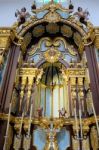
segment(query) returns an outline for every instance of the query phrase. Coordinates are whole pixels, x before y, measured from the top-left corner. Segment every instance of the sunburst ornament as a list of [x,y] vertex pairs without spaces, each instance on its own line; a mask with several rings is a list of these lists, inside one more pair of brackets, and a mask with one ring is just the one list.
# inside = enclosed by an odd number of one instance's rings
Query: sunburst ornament
[[47,50],[44,54],[45,60],[50,63],[54,63],[58,61],[61,56],[61,52],[60,52],[56,49],[53,47],[51,47],[51,48]]

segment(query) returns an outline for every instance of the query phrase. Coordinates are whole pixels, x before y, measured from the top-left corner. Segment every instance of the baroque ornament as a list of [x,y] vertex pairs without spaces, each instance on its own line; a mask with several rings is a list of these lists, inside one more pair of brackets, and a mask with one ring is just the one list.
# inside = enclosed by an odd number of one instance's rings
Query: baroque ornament
[[51,63],[54,63],[58,61],[61,55],[61,54],[58,50],[53,47],[51,47],[51,48],[47,50],[44,54],[45,60]]
[[62,32],[64,36],[69,37],[71,37],[73,33],[72,29],[70,29],[72,28],[66,25],[63,25],[61,28],[61,32]]
[[50,24],[50,22],[54,23],[59,22],[61,18],[59,14],[55,12],[50,12],[45,16],[45,20],[49,22]]

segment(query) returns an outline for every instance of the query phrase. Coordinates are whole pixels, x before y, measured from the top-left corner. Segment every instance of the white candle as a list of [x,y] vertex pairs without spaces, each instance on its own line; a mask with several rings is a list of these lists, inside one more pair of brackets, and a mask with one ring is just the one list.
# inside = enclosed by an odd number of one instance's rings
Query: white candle
[[77,114],[76,109],[76,105],[74,109],[75,117],[76,129],[77,134],[77,138],[79,138],[79,133],[78,128],[79,130],[78,125]]
[[24,115],[24,111],[22,114],[22,115],[20,128],[19,133],[19,138],[21,135],[22,127]]
[[4,145],[3,150],[6,150],[7,139],[8,135],[9,127],[10,120],[11,108],[12,104],[10,102],[9,108],[8,119],[6,132],[5,141]]
[[28,135],[29,137],[30,134],[31,122],[33,109],[33,104],[31,104],[30,117],[29,122]]
[[93,113],[94,113],[96,124],[98,135],[99,138],[99,126],[96,114],[94,107],[93,101],[92,103]]
[[80,97],[78,93],[78,97],[79,107],[79,114],[80,124],[80,128],[81,140],[83,138],[82,127],[82,120],[81,116],[82,118],[81,108]]
[[53,122],[51,122],[50,127],[50,129],[53,129]]

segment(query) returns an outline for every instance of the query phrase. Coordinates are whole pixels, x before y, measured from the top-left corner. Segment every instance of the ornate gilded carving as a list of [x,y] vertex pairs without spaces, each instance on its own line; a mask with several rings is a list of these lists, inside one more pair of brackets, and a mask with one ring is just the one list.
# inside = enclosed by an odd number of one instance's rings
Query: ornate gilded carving
[[74,34],[74,40],[77,46],[81,45],[82,43],[82,39],[81,35],[77,32],[75,33]]
[[41,78],[44,72],[43,73],[43,69],[39,69],[38,72],[36,80],[36,83],[39,84]]
[[91,139],[91,145],[93,149],[93,150],[97,150],[99,147],[99,142],[98,144],[99,141],[98,140],[96,127],[94,125],[91,129],[90,137]]
[[73,150],[77,150],[80,149],[80,144],[78,140],[76,140],[72,137],[73,149]]
[[89,138],[85,139],[82,141],[82,147],[84,150],[87,149],[85,150],[90,150]]
[[4,56],[10,45],[10,31],[11,33],[10,28],[0,28],[0,65],[3,64],[4,58]]
[[34,37],[37,37],[42,36],[45,31],[45,27],[43,25],[38,25],[36,28],[35,26],[33,32],[32,32]]
[[64,36],[68,37],[72,37],[73,32],[71,28],[72,27],[66,26],[68,25],[63,25],[61,28],[61,32],[62,32]]
[[99,27],[98,27],[96,28],[95,29],[95,42],[96,48],[98,48],[99,50]]
[[26,112],[28,112],[29,108],[30,100],[32,92],[32,87],[34,83],[34,77],[36,80],[36,84],[38,84],[42,76],[43,72],[43,70],[41,69],[33,68],[29,68],[31,67],[27,64],[29,63],[24,63],[24,67],[19,69],[18,72],[17,76],[18,76],[20,80],[21,78],[21,83],[20,98],[20,108],[19,106],[20,110],[19,108],[20,112],[22,108],[22,103],[25,92],[26,85],[27,87],[27,95],[26,108]]
[[[73,33],[72,28],[74,28],[78,31],[74,34],[74,40],[79,49],[79,51],[81,54],[84,48],[84,45],[91,44],[94,40],[94,31],[92,25],[88,24],[86,31],[84,31],[84,29],[81,25],[81,24],[74,22],[73,18],[69,20],[64,19],[55,11],[59,9],[63,11],[68,12],[69,11],[56,4],[51,3],[41,8],[43,9],[35,10],[36,13],[46,9],[49,11],[42,19],[33,19],[31,16],[30,21],[25,22],[23,29],[19,30],[16,28],[18,24],[12,29],[10,38],[15,45],[21,45],[22,49],[26,50],[30,42],[31,42],[32,36],[39,37],[37,36],[42,36],[45,31],[45,27],[42,25],[37,26],[37,24],[40,24],[45,21],[49,23],[51,23],[46,26],[46,31],[50,33],[55,33],[59,32],[59,25],[53,23],[62,22],[65,24],[61,27],[61,31],[66,38],[72,37]],[[27,84],[27,112],[28,110],[29,106],[29,102],[31,95],[34,77],[36,82],[38,84],[42,76],[43,72],[43,70],[41,70],[27,66],[19,69],[18,75],[22,82],[21,83],[20,100],[22,100],[24,96],[24,92],[26,84]],[[67,83],[70,78],[71,86],[71,95],[74,101],[76,98],[76,80],[78,77],[78,83],[79,89],[78,93],[80,96],[80,98],[83,98],[83,88],[82,90],[83,83],[83,79],[85,76],[85,71],[87,71],[83,68],[77,68],[75,67],[74,69],[70,68],[66,70],[62,70],[62,75]],[[60,40],[64,43],[65,47],[65,49],[68,48],[69,53],[75,56],[77,53],[74,52],[72,47],[68,47],[66,41],[62,38],[59,37],[52,41],[51,39],[45,38],[47,39],[46,43],[45,43],[48,48],[47,52],[43,53],[45,58],[48,62],[53,63],[58,61],[61,55],[61,52],[58,52],[57,48],[60,44]],[[5,37],[1,37],[1,34],[5,34],[9,36],[10,32],[8,31],[0,30],[0,64],[3,61],[4,49],[8,48],[11,41],[7,38]],[[64,125],[73,125],[74,129],[75,120],[74,118],[56,119],[54,117],[53,122],[55,129],[60,128]],[[32,118],[30,122],[34,125],[35,124],[40,126],[44,128],[48,128],[51,122],[51,120],[47,118]],[[89,125],[93,124],[94,123],[95,125],[95,120],[94,116],[89,118],[85,118],[87,119],[82,118],[83,130],[84,135],[86,136],[86,134],[89,130]],[[47,142],[45,149],[47,149],[51,141],[50,142],[50,137],[52,136],[53,139],[54,149],[58,149],[56,138],[56,131],[55,134],[51,135],[49,133],[47,135]],[[14,129],[15,127],[16,132],[19,131],[20,127],[21,117],[13,117],[11,116],[10,122],[14,123],[15,124]],[[20,147],[21,141],[19,138],[15,137],[15,141],[14,146],[15,150],[18,150]],[[30,139],[25,137],[24,138],[24,149],[29,149],[30,143]],[[23,127],[25,131],[25,133],[28,127],[29,119],[28,117],[24,117],[23,122],[24,126]],[[0,114],[0,119],[5,120],[9,117],[5,114]],[[88,144],[87,140],[83,142],[83,149],[87,149],[88,150]],[[31,33],[27,32],[31,27],[35,26],[31,36]],[[78,141],[74,141],[75,148],[73,149],[77,150],[77,145],[79,148],[79,143],[76,142]],[[93,148],[96,143],[95,147],[97,147],[97,141],[93,140],[92,144]],[[92,137],[94,134],[93,135],[94,132],[96,137],[96,135],[95,130],[91,131]],[[97,34],[96,41],[97,46],[98,44],[98,36]],[[20,101],[20,110],[22,105],[22,101]],[[24,33],[26,33],[25,36],[24,35],[23,37]],[[35,53],[35,49],[33,49],[34,51]],[[89,103],[88,106],[86,107],[89,107]],[[99,121],[99,116],[98,119]]]
[[47,50],[44,54],[45,59],[49,62],[52,63],[54,63],[58,61],[61,55],[61,54],[58,50],[53,47],[51,47],[51,48]]
[[74,41],[79,48],[80,53],[82,53],[82,52],[84,48],[84,43],[81,35],[79,34],[81,33],[75,32],[73,37],[74,39]]
[[89,115],[92,115],[93,113],[92,102],[93,104],[92,95],[92,94],[90,90],[89,90],[87,94],[86,102],[87,106],[87,111]]
[[10,40],[9,42],[9,37],[5,36],[7,37],[0,37],[0,49],[7,49],[9,46]]
[[13,146],[15,150],[19,150],[19,149],[21,146],[21,138],[18,138],[15,134],[14,141],[14,146]]
[[4,59],[3,55],[4,56],[5,49],[4,51],[4,49],[0,49],[0,65],[3,64]]
[[44,18],[44,19],[50,23],[50,22],[54,23],[59,22],[61,17],[60,16],[58,13],[52,11],[48,13]]
[[65,75],[69,77],[85,77],[85,68],[68,68],[68,69],[61,71],[64,72]]
[[25,34],[23,41],[23,44],[24,42],[26,47],[27,47],[31,41],[32,37],[32,34],[29,32]]
[[24,136],[23,146],[24,150],[29,150],[30,149],[31,139],[31,135],[30,137],[26,136]]
[[19,69],[19,76],[27,76],[25,77],[31,76],[35,77],[38,71],[38,69],[36,68],[23,68]]
[[25,75],[23,78],[22,76],[21,88],[20,95],[20,99],[19,112],[23,111],[22,110],[22,103],[24,95],[25,85],[26,87],[27,77]]
[[49,23],[46,27],[46,31],[51,34],[54,34],[59,32],[59,26],[57,24],[53,23]]
[[[53,118],[53,123],[56,124],[62,123],[61,126],[64,125],[74,125],[75,123],[75,119],[73,118],[65,118],[67,119],[61,118]],[[36,118],[32,118],[32,119],[31,123],[37,125],[41,125],[43,121],[43,126],[47,126],[47,128],[50,123],[50,119],[46,118],[40,118],[42,119]],[[11,123],[15,123],[15,129],[18,130],[19,130],[21,119],[21,117],[16,117],[12,116],[11,115],[10,120]],[[91,118],[82,118],[82,123],[85,125],[83,126],[88,126],[92,124],[95,124],[96,122],[94,117],[89,117]],[[8,119],[8,115],[3,113],[0,113],[0,120],[7,120]],[[26,123],[28,127],[29,119],[28,117],[24,117],[23,122],[25,125]],[[99,116],[97,116],[98,122],[99,120]]]
[[[56,13],[57,9],[58,10],[69,13],[71,10],[70,9],[66,9],[61,6],[63,5],[61,5],[57,3],[58,4],[52,2],[48,3],[47,5],[45,5],[42,7],[38,9],[36,9],[34,10],[33,8],[32,12],[37,14],[37,13],[41,12],[45,10],[48,10],[50,12],[46,13],[48,14],[44,16],[46,20],[48,17],[48,22],[50,19],[50,22],[54,22],[57,21],[55,22],[59,21],[60,17],[61,18],[59,13]],[[54,17],[54,21],[53,19]],[[46,18],[46,16],[47,16],[47,17]]]

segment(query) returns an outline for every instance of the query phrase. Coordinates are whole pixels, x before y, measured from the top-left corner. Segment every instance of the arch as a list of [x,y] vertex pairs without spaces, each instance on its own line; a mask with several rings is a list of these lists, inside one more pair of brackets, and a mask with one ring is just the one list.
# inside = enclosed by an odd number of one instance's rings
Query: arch
[[[58,24],[63,23],[61,24],[66,25],[70,27],[70,29],[71,27],[73,31],[74,29],[73,33],[76,33],[77,32],[80,36],[82,40],[82,45],[83,43],[84,36],[85,37],[89,36],[86,34],[89,34],[85,32],[83,28],[82,26],[82,28],[79,26],[75,24],[68,20],[62,19],[58,22]],[[38,26],[39,25],[43,25],[41,24],[48,23],[45,19],[42,19],[35,21],[27,24],[27,26],[23,28],[20,32],[17,33],[19,37],[23,37],[24,40],[24,35],[26,35],[26,33],[27,33],[31,30],[33,30],[33,28]],[[79,43],[78,46],[75,42],[74,40],[73,42],[74,44],[72,45],[76,45],[78,47],[79,47]],[[45,30],[43,34],[42,32],[43,37],[46,32]],[[64,36],[62,32],[60,30],[59,33],[60,33]],[[65,38],[69,40],[69,39],[70,38],[65,36]],[[85,47],[81,46],[82,48],[82,52],[84,49],[83,48]],[[61,27],[59,24],[59,29]],[[46,27],[46,25],[43,26]],[[35,37],[33,37],[34,39],[35,39]],[[38,38],[36,38],[36,39],[40,39]],[[81,53],[80,51],[79,53]],[[41,39],[41,36],[40,37]],[[72,38],[73,40],[73,37]]]
[[[41,66],[45,63],[46,63],[46,60],[43,59],[39,61],[35,66],[35,67],[39,68]],[[69,64],[64,60],[63,59],[59,59],[59,62],[65,66],[67,68],[69,68]]]
[[[47,22],[46,21],[43,17],[43,19],[38,20],[33,23],[34,22],[28,23],[28,25],[26,27],[21,30],[18,34],[19,36],[23,37],[25,33],[26,34],[27,33],[29,29],[40,24],[43,24],[44,22],[49,23]],[[77,25],[72,23],[72,22],[65,19],[60,19],[60,23],[64,23],[64,24],[68,25],[78,31],[82,37],[86,35],[87,35],[83,28],[82,28]]]

